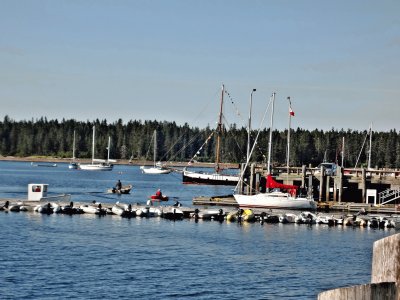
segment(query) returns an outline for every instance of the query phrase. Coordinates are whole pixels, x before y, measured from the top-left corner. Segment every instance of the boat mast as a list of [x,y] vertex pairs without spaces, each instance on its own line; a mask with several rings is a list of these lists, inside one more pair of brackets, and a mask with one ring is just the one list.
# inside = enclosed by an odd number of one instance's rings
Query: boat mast
[[216,152],[216,156],[215,169],[217,173],[220,171],[220,166],[219,168],[220,160],[220,140],[222,132],[222,118],[223,102],[224,90],[224,86],[222,83],[221,96],[220,107],[219,118],[217,128],[217,135]]
[[291,104],[290,97],[287,97],[287,99],[289,103],[289,117],[288,126],[287,143],[287,174],[289,175],[290,157],[290,141],[291,123],[291,119],[292,115],[291,108]]
[[369,132],[370,136],[369,147],[368,164],[368,169],[371,169],[371,158],[372,142],[372,124],[371,122],[370,129],[370,134]]
[[108,144],[107,151],[108,149],[107,163],[109,163],[110,153],[110,147],[111,141],[111,137],[109,136],[108,140]]
[[95,127],[93,124],[93,128],[92,143],[92,164],[94,163],[95,151]]
[[250,160],[250,148],[251,130],[251,124],[252,106],[252,100],[253,92],[257,91],[255,90],[257,89],[253,89],[250,95],[250,105],[249,114],[248,127],[248,131],[247,148],[247,164]]
[[342,155],[341,166],[342,168],[344,167],[344,163],[345,147],[345,137],[343,137],[342,140]]
[[157,133],[155,129],[153,135],[154,140],[153,159],[153,167],[156,167],[156,160],[157,144]]
[[73,156],[72,159],[74,163],[75,160],[75,131],[74,129],[73,136]]
[[273,92],[271,97],[272,103],[271,110],[270,129],[269,140],[268,155],[267,170],[267,174],[270,174],[271,168],[271,160],[272,142],[272,138],[273,124],[274,106],[275,97],[276,93],[274,92]]

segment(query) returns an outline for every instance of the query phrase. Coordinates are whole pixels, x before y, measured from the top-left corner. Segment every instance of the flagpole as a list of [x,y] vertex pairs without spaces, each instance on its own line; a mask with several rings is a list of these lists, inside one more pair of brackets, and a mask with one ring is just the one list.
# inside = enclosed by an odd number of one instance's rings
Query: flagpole
[[288,126],[287,143],[287,173],[289,176],[290,158],[290,141],[291,123],[291,117],[294,116],[294,113],[291,107],[291,102],[290,97],[287,97],[287,99],[289,103],[289,109]]

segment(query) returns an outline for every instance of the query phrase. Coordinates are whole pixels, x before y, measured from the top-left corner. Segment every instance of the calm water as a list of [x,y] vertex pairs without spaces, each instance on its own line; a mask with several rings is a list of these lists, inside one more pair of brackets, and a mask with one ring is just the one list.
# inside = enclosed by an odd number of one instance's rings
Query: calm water
[[[316,299],[318,292],[338,287],[370,282],[372,247],[374,241],[395,233],[394,229],[379,230],[359,228],[272,224],[242,224],[186,220],[175,222],[157,218],[145,219],[122,219],[116,216],[99,217],[92,215],[44,215],[32,213],[10,213],[0,212],[0,271],[0,294],[2,299],[60,299],[64,298],[103,299],[126,298],[161,299]],[[141,174],[138,167],[128,166],[116,166],[113,172],[89,172],[68,170],[66,165],[61,164],[56,168],[34,168],[28,163],[0,162],[0,198],[26,198],[27,183],[48,183],[50,191],[56,193],[72,193],[73,201],[134,202],[144,203],[149,195],[159,187],[167,194],[190,206],[193,196],[229,194],[232,187],[212,187],[181,184],[181,177],[177,174],[154,176]],[[135,185],[131,195],[108,195],[103,192],[118,180]]]

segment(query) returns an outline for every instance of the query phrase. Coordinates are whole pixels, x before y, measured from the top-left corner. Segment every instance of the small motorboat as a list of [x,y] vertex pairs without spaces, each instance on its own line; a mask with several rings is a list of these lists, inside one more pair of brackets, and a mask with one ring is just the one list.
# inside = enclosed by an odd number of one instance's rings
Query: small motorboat
[[132,210],[132,208],[131,204],[124,204],[117,202],[111,209],[112,213],[116,215],[118,215],[122,217],[128,217],[128,218],[136,216],[136,211],[134,210]]
[[85,204],[80,206],[80,208],[84,213],[100,215],[104,215],[106,214],[106,210],[102,208],[102,207],[101,203],[97,204],[97,203],[92,204],[94,205]]
[[200,211],[197,209],[195,209],[195,212],[190,214],[191,217],[195,219],[212,220],[222,221],[225,219],[225,215],[222,209],[216,210],[218,209],[212,210]]
[[261,220],[260,220],[261,222],[270,223],[279,223],[280,221],[280,215],[271,214],[264,212],[260,215]]
[[122,194],[129,194],[132,188],[132,185],[124,185],[126,186],[122,186],[121,189],[118,189],[114,187],[115,188],[111,188],[107,190],[107,193]]
[[161,209],[161,217],[170,220],[182,220],[184,217],[183,211],[179,209],[176,207],[164,207],[162,208]]
[[163,195],[160,189],[158,189],[155,194],[151,195],[150,197],[151,201],[168,201],[169,199],[169,197],[165,195]]
[[254,210],[249,209],[245,209],[241,211],[242,213],[241,212],[241,217],[243,221],[252,222],[256,221],[255,220],[255,215],[253,211]]
[[76,214],[80,214],[84,213],[83,210],[78,207],[74,207],[74,203],[71,201],[69,205],[61,206],[61,210],[60,213],[70,215]]
[[295,223],[297,219],[297,215],[296,215],[292,213],[285,213],[279,216],[279,222],[284,224],[291,223]]

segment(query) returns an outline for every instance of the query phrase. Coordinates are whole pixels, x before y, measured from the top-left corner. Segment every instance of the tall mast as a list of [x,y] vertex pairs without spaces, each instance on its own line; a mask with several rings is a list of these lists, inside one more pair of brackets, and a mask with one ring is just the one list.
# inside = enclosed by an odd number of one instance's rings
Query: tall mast
[[292,118],[291,106],[290,97],[287,97],[289,104],[289,117],[288,126],[287,143],[287,172],[289,175],[290,159],[290,141],[291,123],[291,116]]
[[93,130],[92,141],[92,164],[94,163],[95,151],[95,126],[93,126]]
[[252,100],[253,92],[257,91],[255,90],[257,89],[253,89],[250,95],[250,105],[249,112],[248,127],[248,131],[247,148],[247,164],[250,160],[250,148],[251,130],[251,125],[252,107]]
[[224,90],[224,86],[222,83],[221,96],[220,107],[219,118],[217,128],[217,134],[216,153],[216,164],[215,168],[216,172],[219,172],[220,170],[219,166],[220,162],[220,140],[222,132],[222,118],[223,104]]
[[269,142],[268,153],[268,159],[267,170],[267,174],[270,174],[271,168],[271,160],[272,144],[272,140],[273,122],[274,108],[275,94],[277,93],[273,92],[271,97],[272,101],[271,111],[270,128]]
[[370,134],[369,132],[370,136],[369,147],[368,164],[368,169],[372,168],[371,167],[371,158],[372,142],[372,124],[371,122],[370,129]]
[[74,129],[73,136],[73,155],[72,160],[75,161],[75,131]]
[[342,168],[344,167],[344,163],[345,147],[345,137],[343,137],[342,140],[342,155],[341,166]]
[[156,165],[157,144],[157,133],[155,129],[153,135],[154,140],[153,155],[153,167],[157,166]]
[[111,137],[109,136],[108,140],[108,144],[107,151],[108,149],[107,163],[109,162],[110,155],[110,151]]

